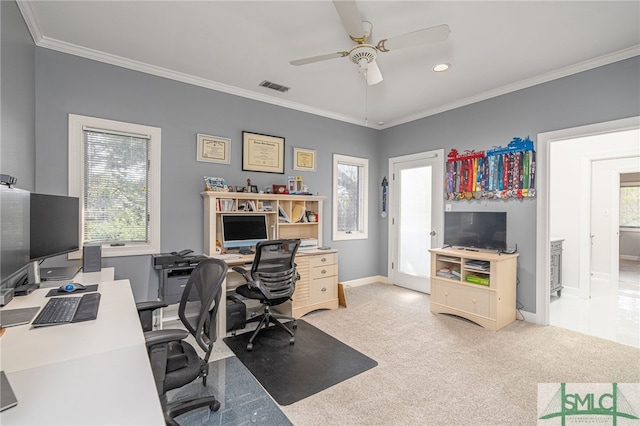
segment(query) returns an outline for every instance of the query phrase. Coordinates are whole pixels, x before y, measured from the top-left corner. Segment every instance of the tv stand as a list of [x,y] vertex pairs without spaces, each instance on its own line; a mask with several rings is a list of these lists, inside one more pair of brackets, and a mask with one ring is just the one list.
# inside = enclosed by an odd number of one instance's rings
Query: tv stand
[[518,253],[512,254],[503,254],[483,251],[473,252],[456,249],[431,249],[431,294],[430,309],[432,313],[443,313],[456,315],[474,322],[490,330],[497,331],[516,320],[516,289]]

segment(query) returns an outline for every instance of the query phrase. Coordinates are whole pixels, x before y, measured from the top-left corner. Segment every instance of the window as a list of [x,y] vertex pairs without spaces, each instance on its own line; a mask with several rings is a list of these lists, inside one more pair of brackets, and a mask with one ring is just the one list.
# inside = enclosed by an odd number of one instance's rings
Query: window
[[368,227],[367,223],[368,211],[368,159],[347,156],[334,153],[333,168],[333,213],[332,217],[333,233],[333,240],[368,239]]
[[[160,152],[161,132],[160,128],[69,114],[69,194],[80,198],[81,214],[80,245],[97,242],[102,244],[102,255],[106,257],[157,253],[160,249]],[[72,258],[80,257],[81,253],[73,253]]]
[[629,228],[640,228],[640,185],[635,183],[620,187],[620,194],[619,203],[620,209],[619,226]]

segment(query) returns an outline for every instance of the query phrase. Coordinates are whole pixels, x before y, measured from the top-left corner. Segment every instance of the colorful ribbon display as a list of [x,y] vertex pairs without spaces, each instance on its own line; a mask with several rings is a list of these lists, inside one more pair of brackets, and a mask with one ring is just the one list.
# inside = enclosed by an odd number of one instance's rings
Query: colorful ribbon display
[[505,147],[495,147],[486,151],[466,151],[461,156],[456,149],[452,149],[447,156],[445,183],[445,199],[451,200],[488,198],[489,199],[495,198],[502,199],[535,197],[535,153],[533,141],[526,137],[525,139],[515,138]]

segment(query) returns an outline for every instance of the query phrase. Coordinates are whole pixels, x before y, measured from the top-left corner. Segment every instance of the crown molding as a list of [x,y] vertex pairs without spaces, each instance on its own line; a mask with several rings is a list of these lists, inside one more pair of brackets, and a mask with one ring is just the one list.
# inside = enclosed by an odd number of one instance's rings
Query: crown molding
[[635,46],[572,65],[511,84],[466,98],[409,116],[385,124],[384,128],[392,127],[465,106],[544,83],[589,70],[634,57],[640,56],[640,44]]
[[503,95],[537,85],[640,55],[640,45],[635,45],[631,47],[576,64],[572,65],[482,93],[386,123],[381,126],[374,124],[366,124],[363,119],[344,115],[298,103],[285,100],[239,88],[183,73],[178,72],[137,61],[49,38],[43,35],[30,3],[22,0],[17,0],[18,6],[24,18],[28,28],[37,46],[133,70],[246,98],[323,117],[378,130],[386,129]]

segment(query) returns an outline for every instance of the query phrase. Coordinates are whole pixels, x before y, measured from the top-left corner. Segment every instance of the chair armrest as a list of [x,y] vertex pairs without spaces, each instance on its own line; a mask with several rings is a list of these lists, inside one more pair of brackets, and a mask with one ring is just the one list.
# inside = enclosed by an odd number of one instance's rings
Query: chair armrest
[[146,345],[150,347],[157,344],[163,343],[167,343],[175,341],[180,341],[186,338],[189,334],[186,330],[172,329],[168,329],[166,330],[160,330],[148,331],[144,333]]
[[165,302],[159,301],[145,301],[136,303],[136,306],[143,331],[151,331],[153,328],[153,311],[159,308],[166,307],[169,305]]
[[136,307],[138,311],[139,312],[158,309],[158,308],[167,307],[168,305],[167,303],[160,301],[142,301],[144,302],[140,302],[136,303]]
[[236,266],[232,267],[232,270],[241,274],[247,282],[250,282],[252,280],[249,274],[249,271],[248,271],[244,268],[240,266]]

